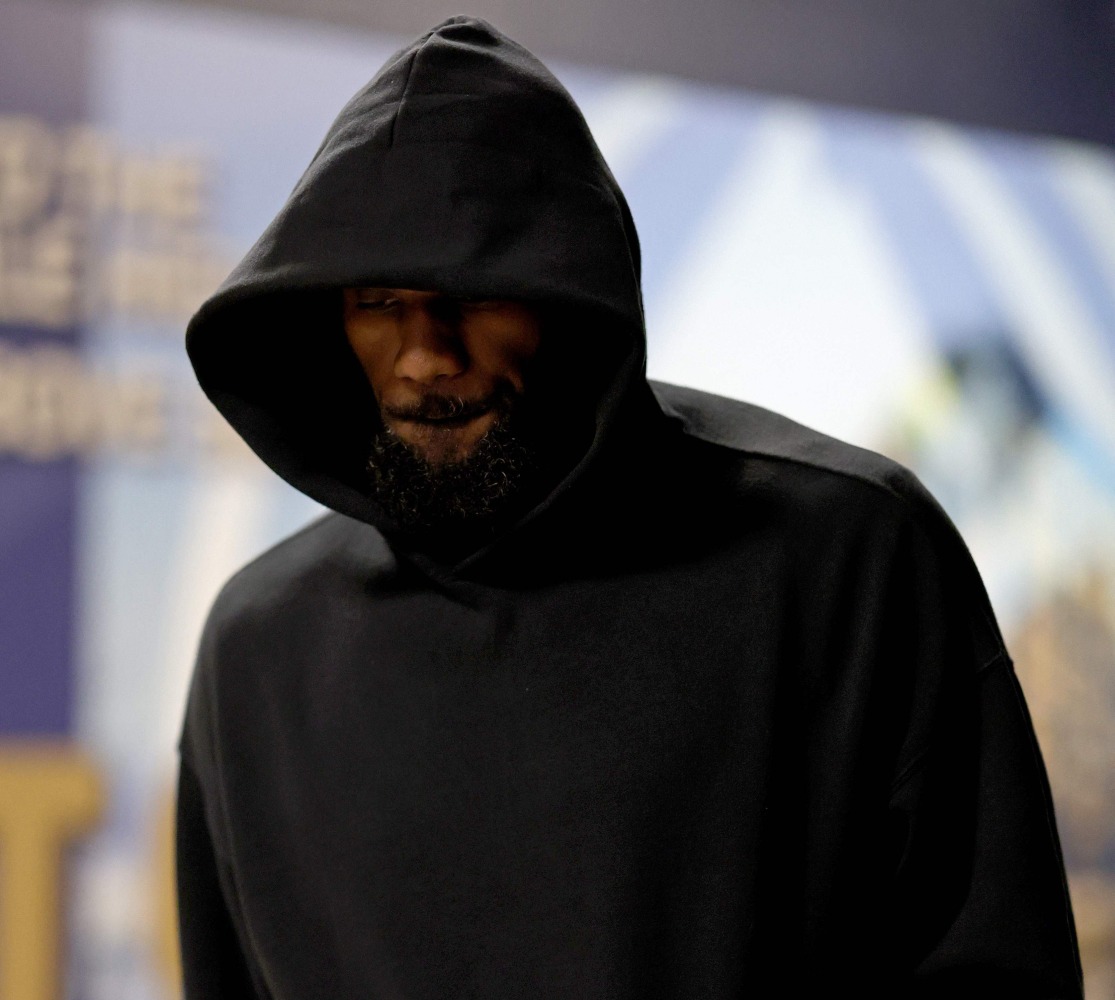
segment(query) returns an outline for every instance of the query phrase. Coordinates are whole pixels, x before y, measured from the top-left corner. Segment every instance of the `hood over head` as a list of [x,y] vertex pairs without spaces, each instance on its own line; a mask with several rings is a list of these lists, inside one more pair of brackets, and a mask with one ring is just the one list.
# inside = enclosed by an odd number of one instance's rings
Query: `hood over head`
[[647,386],[638,239],[628,206],[572,97],[536,57],[482,20],[459,16],[449,18],[398,52],[342,110],[281,211],[232,273],[189,322],[185,343],[200,384],[213,403],[262,459],[289,483],[329,508],[375,525],[390,536],[393,525],[361,486],[360,427],[374,403],[370,387],[343,335],[339,289],[348,285],[436,290],[455,295],[528,300],[562,318],[545,335],[567,339],[576,361],[566,392],[570,403],[595,409],[595,431],[568,473],[523,521],[535,517],[621,450],[622,429],[657,411]]

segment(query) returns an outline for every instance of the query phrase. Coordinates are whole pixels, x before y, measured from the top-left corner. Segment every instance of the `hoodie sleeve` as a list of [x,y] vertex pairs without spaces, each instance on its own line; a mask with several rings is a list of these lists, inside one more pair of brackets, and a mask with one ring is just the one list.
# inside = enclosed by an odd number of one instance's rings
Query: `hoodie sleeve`
[[259,1000],[260,995],[253,987],[226,898],[226,886],[230,885],[229,871],[223,869],[215,851],[207,819],[202,789],[188,757],[184,753],[180,759],[177,799],[176,858],[180,940],[182,960],[184,1000]]
[[222,808],[218,759],[214,736],[215,681],[218,664],[217,637],[224,604],[219,595],[206,621],[190,686],[179,748],[179,773],[176,816],[176,866],[179,924],[183,979],[183,1000],[262,1000],[269,994],[260,984],[251,955],[245,952],[246,937],[237,898],[235,874],[222,845]]
[[1012,664],[1003,644],[976,568],[957,534],[948,526],[936,540],[913,585],[919,609],[908,623],[916,646],[918,679],[907,755],[892,784],[888,810],[894,866],[891,947],[912,980],[909,996],[919,998],[1011,997],[1016,998],[1082,998],[1081,969],[1068,889],[1047,777],[1027,707]]

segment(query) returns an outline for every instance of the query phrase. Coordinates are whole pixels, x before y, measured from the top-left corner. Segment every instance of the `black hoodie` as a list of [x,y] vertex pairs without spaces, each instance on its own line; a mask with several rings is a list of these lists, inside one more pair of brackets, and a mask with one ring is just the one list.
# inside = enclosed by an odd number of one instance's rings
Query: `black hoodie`
[[[531,54],[480,20],[455,16],[401,50],[341,113],[277,219],[190,324],[186,342],[202,388],[279,476],[334,510],[256,559],[225,584],[205,627],[182,734],[178,834],[179,890],[186,997],[360,1000],[713,998],[827,996],[844,987],[860,997],[1080,997],[1080,966],[1048,787],[1025,705],[976,569],[950,522],[910,472],[750,405],[646,381],[637,235],[624,199],[568,93]],[[405,287],[544,303],[565,319],[551,332],[576,360],[554,420],[583,411],[593,426],[551,490],[479,548],[446,561],[402,535],[363,490],[358,425],[366,424],[371,391],[340,331],[340,286]]]

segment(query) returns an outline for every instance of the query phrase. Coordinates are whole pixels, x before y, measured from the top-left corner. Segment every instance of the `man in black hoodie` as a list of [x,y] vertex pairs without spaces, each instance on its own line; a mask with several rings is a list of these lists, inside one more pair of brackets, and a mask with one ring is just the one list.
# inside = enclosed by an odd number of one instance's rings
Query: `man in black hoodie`
[[[1019,687],[976,569],[948,519],[907,470],[752,406],[646,381],[637,235],[624,199],[567,92],[532,55],[482,21],[457,16],[402,49],[341,113],[282,212],[189,326],[186,342],[202,388],[277,474],[333,511],[254,560],[223,587],[204,628],[180,746],[178,869],[186,998],[328,998],[712,998],[822,996],[846,989],[861,997],[1080,997],[1080,966],[1048,786]],[[493,355],[492,329],[512,334]]]

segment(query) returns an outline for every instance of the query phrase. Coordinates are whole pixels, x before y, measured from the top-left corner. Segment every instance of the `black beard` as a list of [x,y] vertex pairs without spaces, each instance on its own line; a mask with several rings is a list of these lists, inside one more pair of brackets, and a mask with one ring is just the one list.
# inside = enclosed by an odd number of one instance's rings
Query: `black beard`
[[[540,469],[539,450],[524,420],[519,419],[512,400],[500,406],[496,422],[466,457],[458,461],[434,464],[426,460],[415,448],[381,425],[370,440],[366,468],[369,494],[400,530],[420,542],[435,545],[476,542],[492,532],[513,510]],[[441,415],[442,406],[433,406]]]

